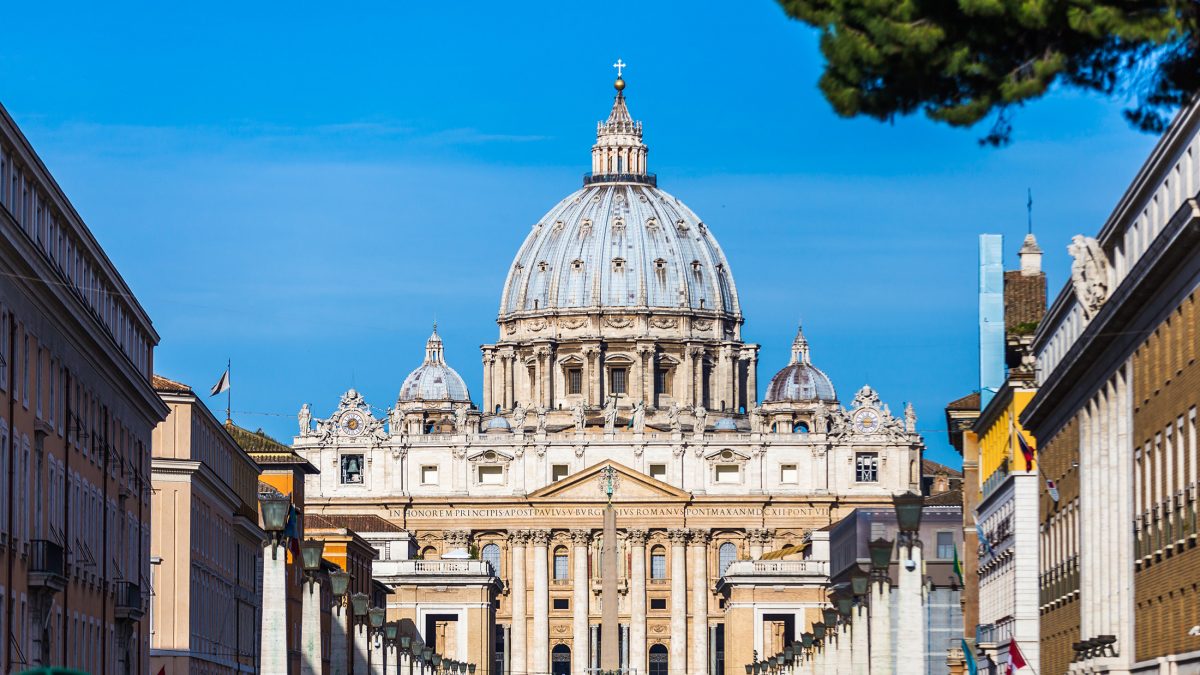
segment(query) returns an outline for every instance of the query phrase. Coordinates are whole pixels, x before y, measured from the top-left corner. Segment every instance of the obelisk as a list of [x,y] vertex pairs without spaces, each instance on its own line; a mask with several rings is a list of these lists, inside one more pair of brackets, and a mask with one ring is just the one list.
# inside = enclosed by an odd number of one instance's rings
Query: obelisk
[[616,672],[620,668],[619,655],[619,628],[617,583],[618,575],[616,514],[612,501],[618,474],[611,465],[602,469],[602,475],[608,500],[604,511],[602,557],[602,582],[601,643],[600,666],[603,671]]

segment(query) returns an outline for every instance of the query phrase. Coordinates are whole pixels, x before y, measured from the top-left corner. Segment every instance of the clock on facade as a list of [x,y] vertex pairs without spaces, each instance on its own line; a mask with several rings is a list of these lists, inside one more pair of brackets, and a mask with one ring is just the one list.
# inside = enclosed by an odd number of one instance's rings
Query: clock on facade
[[347,411],[341,418],[339,425],[343,433],[347,435],[354,436],[359,435],[365,429],[365,419],[361,413],[354,411]]
[[853,416],[853,424],[855,429],[862,433],[873,433],[879,430],[880,426],[880,416],[878,412],[870,408],[864,408],[855,412]]

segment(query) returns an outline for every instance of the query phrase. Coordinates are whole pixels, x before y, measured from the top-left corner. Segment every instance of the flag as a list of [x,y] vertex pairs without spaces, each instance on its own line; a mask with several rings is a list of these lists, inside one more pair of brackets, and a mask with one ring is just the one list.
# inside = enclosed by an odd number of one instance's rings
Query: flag
[[1015,673],[1027,665],[1023,656],[1015,639],[1010,639],[1008,654],[1008,670],[1009,674]]
[[299,521],[299,511],[293,504],[289,510],[289,514],[283,532],[283,536],[288,538],[288,548],[295,556],[299,556],[301,552],[299,545],[300,536]]
[[1059,492],[1054,481],[1049,479],[1046,479],[1047,490],[1053,502],[1057,504],[1059,501]]
[[977,675],[978,669],[973,650],[967,645],[965,638],[961,639],[962,649],[966,663],[968,675]]
[[1026,466],[1025,471],[1033,471],[1034,452],[1026,440],[1024,434],[1018,431],[1016,434],[1017,436],[1021,451],[1024,457]]
[[227,391],[230,387],[230,381],[229,370],[227,369],[221,376],[219,380],[212,388],[210,392],[210,396],[214,396]]
[[976,528],[978,540],[983,546],[988,555],[992,555],[993,551],[990,542],[983,529],[981,523],[976,523]]
[[953,558],[953,572],[957,575],[959,584],[961,586],[965,585],[963,578],[963,569],[957,550],[957,544],[955,544]]

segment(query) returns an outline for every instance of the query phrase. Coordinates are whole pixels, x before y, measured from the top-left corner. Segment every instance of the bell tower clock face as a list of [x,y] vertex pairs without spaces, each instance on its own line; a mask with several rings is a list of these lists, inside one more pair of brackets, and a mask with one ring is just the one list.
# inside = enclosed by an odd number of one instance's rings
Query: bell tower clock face
[[362,433],[366,426],[365,419],[362,414],[356,411],[349,411],[344,413],[339,422],[340,429],[345,434],[351,436],[356,436]]
[[869,408],[864,408],[855,412],[853,416],[853,424],[855,429],[861,433],[874,433],[878,431],[880,427],[881,419],[879,413],[873,409]]

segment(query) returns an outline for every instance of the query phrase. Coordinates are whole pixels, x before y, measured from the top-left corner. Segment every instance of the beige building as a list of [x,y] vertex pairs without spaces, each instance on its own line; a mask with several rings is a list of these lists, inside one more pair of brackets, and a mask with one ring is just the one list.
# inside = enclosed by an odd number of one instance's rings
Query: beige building
[[265,535],[259,526],[257,492],[260,469],[188,386],[156,375],[152,384],[171,412],[154,431],[152,446],[152,526],[153,597],[151,613],[151,670],[156,673],[236,673],[257,666],[259,623],[261,619],[262,589],[259,580]]
[[150,575],[150,431],[167,413],[151,386],[154,347],[159,340],[145,311],[7,112],[0,106],[0,486],[0,637],[0,672],[15,672],[39,665],[67,666],[97,673],[148,673],[148,624],[144,618]]
[[[485,673],[582,673],[597,668],[656,673],[741,673],[752,649],[779,628],[778,616],[804,617],[821,602],[822,564],[761,559],[790,545],[797,556],[813,533],[860,506],[889,505],[893,493],[920,489],[922,443],[911,406],[898,416],[866,385],[843,406],[829,378],[814,365],[804,333],[795,335],[791,360],[769,381],[763,401],[758,399],[757,346],[742,340],[743,319],[730,265],[709,226],[647,173],[641,123],[631,120],[620,79],[608,121],[600,123],[585,184],[535,222],[502,287],[498,342],[483,346],[483,408],[477,408],[460,376],[449,366],[437,329],[426,344],[424,361],[403,380],[396,404],[381,416],[353,389],[324,418],[304,404],[293,448],[322,471],[307,477],[305,507],[308,514],[374,516],[392,523],[395,531],[359,532],[380,551],[374,577],[395,588],[388,612],[449,658],[476,663]],[[612,555],[605,564],[604,523],[609,486],[615,519]],[[790,620],[780,640],[793,641],[807,628],[804,620]],[[735,621],[740,655],[726,658]],[[741,559],[737,579],[721,579]],[[479,629],[494,621],[490,636]]]

